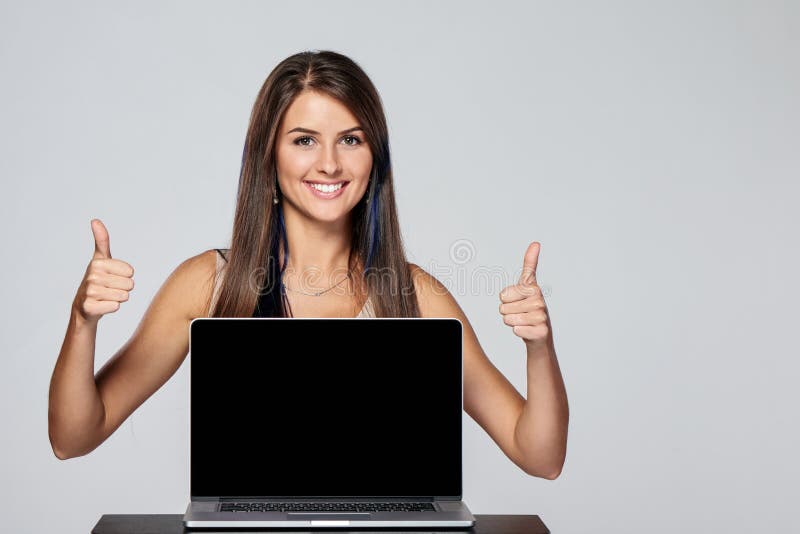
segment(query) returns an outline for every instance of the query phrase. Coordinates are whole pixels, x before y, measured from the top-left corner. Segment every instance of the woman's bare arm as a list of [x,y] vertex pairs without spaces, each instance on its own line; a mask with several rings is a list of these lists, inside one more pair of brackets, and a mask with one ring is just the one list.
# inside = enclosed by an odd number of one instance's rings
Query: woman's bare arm
[[185,260],[172,272],[156,294],[131,338],[118,350],[94,376],[95,341],[98,321],[86,321],[73,305],[67,332],[50,382],[48,419],[50,443],[56,456],[61,459],[85,455],[93,450],[109,437],[131,413],[164,384],[178,369],[188,353],[189,325],[194,318],[206,316],[215,272],[216,252],[212,249]]
[[[440,281],[415,264],[409,264],[412,270],[418,299],[423,317],[451,317],[460,320],[463,326],[464,375],[463,394],[464,409],[487,433],[511,461],[529,475],[552,480],[560,475],[566,452],[566,426],[568,417],[565,394],[562,387],[559,392],[563,397],[563,411],[559,395],[551,392],[555,388],[548,381],[556,382],[551,376],[558,374],[540,362],[528,365],[529,394],[527,401],[511,383],[492,363],[484,352],[470,323],[457,301]],[[524,411],[536,415],[537,424],[531,425],[526,419],[525,432],[530,436],[524,444],[518,438],[518,426]],[[534,365],[537,370],[536,374],[529,372]],[[541,393],[532,389],[542,389]],[[560,373],[557,378],[560,383]]]

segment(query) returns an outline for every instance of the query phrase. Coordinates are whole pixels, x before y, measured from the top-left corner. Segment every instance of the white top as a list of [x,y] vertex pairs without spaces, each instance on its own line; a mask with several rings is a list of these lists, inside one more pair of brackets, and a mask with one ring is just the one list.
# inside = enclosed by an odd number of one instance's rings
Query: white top
[[[212,297],[207,315],[210,315],[213,308],[218,298],[219,290],[221,286],[221,282],[225,272],[224,267],[227,263],[227,262],[218,251],[216,254],[216,273]],[[364,306],[356,318],[376,317],[371,299],[372,298],[368,298]],[[226,252],[230,249],[222,249]]]

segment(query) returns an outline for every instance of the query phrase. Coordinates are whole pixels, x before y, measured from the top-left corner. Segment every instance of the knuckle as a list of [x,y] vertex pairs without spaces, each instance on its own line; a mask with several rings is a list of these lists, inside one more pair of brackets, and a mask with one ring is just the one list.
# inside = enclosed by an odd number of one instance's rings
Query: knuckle
[[547,335],[549,330],[546,324],[538,324],[540,325],[536,325],[535,329],[538,337],[543,339],[548,336]]

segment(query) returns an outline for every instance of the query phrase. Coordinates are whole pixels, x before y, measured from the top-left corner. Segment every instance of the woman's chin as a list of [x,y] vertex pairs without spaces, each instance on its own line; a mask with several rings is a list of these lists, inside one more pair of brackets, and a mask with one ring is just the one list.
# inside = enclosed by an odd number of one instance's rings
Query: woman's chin
[[311,218],[316,221],[330,224],[346,220],[350,214],[350,210],[344,209],[341,205],[336,207],[327,207],[311,206],[308,213]]
[[335,202],[316,199],[297,205],[284,198],[282,206],[284,211],[291,210],[303,217],[320,223],[331,224],[346,220],[351,215],[352,209],[356,206],[352,206],[342,201],[345,199],[340,198]]

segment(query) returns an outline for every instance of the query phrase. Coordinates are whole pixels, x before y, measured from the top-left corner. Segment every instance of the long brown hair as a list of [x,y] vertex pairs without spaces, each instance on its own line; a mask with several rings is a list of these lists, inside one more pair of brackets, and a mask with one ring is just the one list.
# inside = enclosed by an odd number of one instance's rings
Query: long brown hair
[[[397,214],[386,121],[380,96],[365,72],[351,59],[335,51],[302,51],[281,61],[267,77],[257,96],[250,118],[242,161],[232,235],[225,273],[211,317],[291,317],[292,313],[280,280],[289,254],[281,202],[273,205],[273,190],[279,190],[276,167],[276,146],[279,125],[286,111],[296,96],[306,89],[329,95],[343,103],[359,121],[372,154],[373,162],[367,191],[351,212],[353,230],[350,266],[360,266],[354,277],[361,287],[365,287],[377,317],[419,317],[420,313],[412,278],[404,250]],[[283,250],[284,263],[278,266],[280,246]]]

